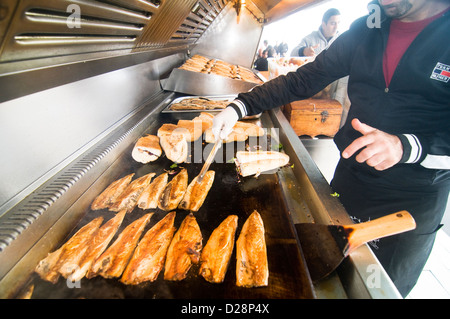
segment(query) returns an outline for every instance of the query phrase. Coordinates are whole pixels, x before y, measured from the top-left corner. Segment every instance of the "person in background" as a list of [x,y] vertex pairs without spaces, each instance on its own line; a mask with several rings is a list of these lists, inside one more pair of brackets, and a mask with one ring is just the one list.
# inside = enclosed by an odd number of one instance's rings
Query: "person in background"
[[286,57],[287,55],[288,48],[288,44],[284,41],[281,41],[277,48],[277,52],[280,57]]
[[417,226],[414,230],[381,239],[369,245],[403,297],[407,296],[416,283],[429,256],[446,208],[450,187],[450,46],[446,41],[450,27],[450,0],[377,0],[371,4],[381,6],[375,19],[379,21],[378,25],[368,22],[376,12],[355,21],[348,31],[339,36],[328,49],[323,51],[311,62],[286,75],[282,75],[254,88],[249,92],[239,94],[236,99],[213,119],[212,131],[216,138],[225,138],[239,118],[281,106],[296,100],[309,98],[337,79],[349,75],[348,94],[351,104],[346,121],[334,137],[334,141],[341,153],[331,184],[333,191],[339,194],[339,200],[355,222],[372,220],[397,211],[406,210],[414,217]]
[[258,50],[258,58],[261,58],[263,55],[264,50],[268,50],[267,49],[269,45],[269,44],[268,40],[264,40],[263,43],[263,44]]
[[267,61],[268,55],[268,49],[264,50],[261,57],[260,57],[255,61],[254,68],[255,69],[259,71],[268,71],[268,59]]
[[259,71],[268,71],[268,62],[267,58],[272,58],[276,56],[276,52],[274,48],[272,46],[268,46],[268,48],[267,49],[263,51],[263,56],[257,59],[254,64],[254,68]]
[[313,56],[317,55],[325,49],[329,47],[334,40],[339,36],[338,28],[340,21],[340,11],[334,8],[331,8],[326,11],[323,16],[321,25],[318,30],[313,32],[301,40],[301,42],[291,51],[291,56]]

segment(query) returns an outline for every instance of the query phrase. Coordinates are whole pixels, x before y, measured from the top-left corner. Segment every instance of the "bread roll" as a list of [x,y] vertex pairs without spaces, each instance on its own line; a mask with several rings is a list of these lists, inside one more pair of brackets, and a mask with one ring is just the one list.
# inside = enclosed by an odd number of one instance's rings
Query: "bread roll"
[[182,163],[186,161],[187,157],[188,149],[188,145],[184,135],[185,134],[174,132],[173,133],[160,136],[160,143],[168,159],[176,163]]
[[132,151],[132,157],[135,161],[146,164],[153,161],[157,160],[161,156],[162,152],[159,142],[159,137],[154,135],[148,135],[140,138],[137,142],[134,147]]
[[238,169],[240,175],[244,176],[256,175],[281,167],[289,163],[289,157],[287,154],[274,151],[259,151],[253,152],[241,151],[236,152],[236,158],[235,163]]

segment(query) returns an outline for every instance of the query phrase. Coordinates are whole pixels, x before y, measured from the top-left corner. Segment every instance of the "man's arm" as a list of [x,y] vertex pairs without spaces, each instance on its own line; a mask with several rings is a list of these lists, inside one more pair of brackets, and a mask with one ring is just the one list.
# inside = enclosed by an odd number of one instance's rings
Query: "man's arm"
[[303,66],[298,68],[295,72],[290,72],[286,75],[279,76],[259,86],[254,87],[250,92],[240,93],[235,101],[233,101],[231,106],[238,112],[239,118],[248,115],[258,114],[266,110],[281,106],[293,101],[309,98],[319,92],[332,82],[349,74],[353,50],[354,46],[351,32],[347,32],[341,35],[328,49],[323,51],[317,56],[313,62],[308,63]]
[[420,163],[423,167],[431,169],[450,169],[450,130],[437,132],[432,136],[426,136],[410,134],[406,134],[398,135],[404,146],[404,152],[400,163]]

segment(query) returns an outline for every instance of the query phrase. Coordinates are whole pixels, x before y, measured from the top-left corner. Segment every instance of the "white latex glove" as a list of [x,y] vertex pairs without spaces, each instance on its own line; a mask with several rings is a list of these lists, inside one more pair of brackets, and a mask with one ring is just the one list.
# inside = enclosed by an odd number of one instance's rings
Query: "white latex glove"
[[233,128],[237,121],[238,121],[239,117],[236,111],[231,107],[227,107],[213,118],[212,132],[216,140],[221,139],[226,139],[231,132],[232,132]]

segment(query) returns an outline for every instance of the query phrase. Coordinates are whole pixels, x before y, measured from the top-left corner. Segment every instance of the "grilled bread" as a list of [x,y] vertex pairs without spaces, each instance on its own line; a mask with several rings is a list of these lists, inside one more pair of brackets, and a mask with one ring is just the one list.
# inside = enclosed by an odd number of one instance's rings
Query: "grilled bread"
[[236,164],[239,174],[243,176],[258,175],[265,172],[281,167],[289,163],[289,156],[284,153],[273,151],[257,151],[253,152],[243,151],[238,151],[236,154],[235,164]]
[[166,157],[170,160],[175,163],[183,163],[187,160],[188,150],[188,144],[184,133],[173,132],[169,134],[162,134],[160,137],[160,143],[165,153]]
[[148,135],[138,139],[132,151],[132,158],[136,161],[145,164],[157,160],[161,156],[162,152],[159,142],[159,137],[154,135]]

